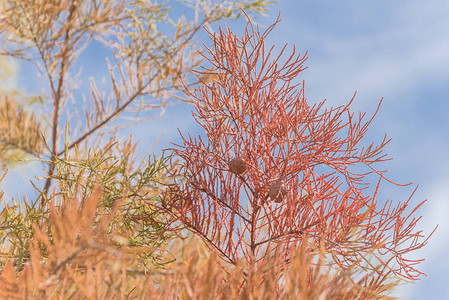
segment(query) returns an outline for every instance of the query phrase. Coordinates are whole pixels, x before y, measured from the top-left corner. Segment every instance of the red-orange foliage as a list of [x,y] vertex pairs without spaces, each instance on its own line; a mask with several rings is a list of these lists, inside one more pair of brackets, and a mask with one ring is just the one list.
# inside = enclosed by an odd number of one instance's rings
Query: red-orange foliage
[[[322,245],[332,256],[333,261],[343,268],[354,265],[383,274],[391,272],[408,279],[417,279],[422,273],[414,267],[422,260],[408,260],[404,255],[425,245],[428,241],[416,227],[419,218],[411,216],[423,202],[419,203],[410,214],[405,213],[411,198],[395,207],[390,200],[381,206],[376,196],[385,171],[378,170],[374,164],[390,159],[381,151],[389,141],[385,137],[381,143],[362,147],[361,143],[375,114],[367,119],[364,112],[356,116],[350,110],[351,100],[348,105],[326,109],[323,102],[310,105],[304,95],[304,82],[296,84],[292,81],[305,69],[303,65],[307,57],[295,52],[282,61],[286,46],[272,59],[273,47],[266,49],[264,40],[279,20],[262,33],[250,22],[240,39],[227,28],[216,33],[209,32],[214,46],[203,56],[211,63],[201,74],[209,74],[211,79],[191,94],[196,100],[194,118],[204,128],[207,138],[183,136],[183,144],[172,149],[180,164],[176,171],[170,171],[177,179],[165,196],[166,206],[185,226],[200,236],[225,259],[235,264],[242,255],[249,263],[262,259],[275,248],[284,252],[287,260],[303,237],[317,245]],[[379,177],[369,193],[368,175]]]

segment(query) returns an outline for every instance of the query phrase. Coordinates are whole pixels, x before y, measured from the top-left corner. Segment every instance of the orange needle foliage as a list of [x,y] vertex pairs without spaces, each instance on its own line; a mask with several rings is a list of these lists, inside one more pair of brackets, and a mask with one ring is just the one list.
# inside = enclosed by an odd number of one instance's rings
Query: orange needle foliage
[[[325,102],[310,105],[304,95],[304,82],[298,84],[292,83],[302,70],[307,55],[293,53],[285,58],[286,46],[272,59],[274,46],[267,50],[264,41],[279,20],[262,33],[249,22],[243,35],[240,39],[227,28],[216,33],[209,32],[214,48],[208,48],[204,57],[211,64],[200,73],[211,78],[191,94],[196,100],[194,118],[204,128],[207,138],[183,136],[183,144],[172,149],[179,162],[178,168],[170,170],[176,181],[165,196],[165,207],[188,228],[200,236],[226,260],[235,265],[241,256],[250,264],[260,261],[276,249],[284,254],[287,261],[297,250],[301,240],[306,238],[312,245],[321,245],[336,264],[345,269],[355,265],[378,274],[393,273],[407,279],[416,280],[422,273],[414,267],[422,260],[408,260],[405,255],[424,246],[428,241],[416,227],[419,217],[411,216],[424,201],[420,203],[409,213],[410,198],[394,207],[391,201],[380,205],[376,196],[385,171],[378,170],[375,164],[389,159],[382,151],[389,141],[385,137],[381,143],[362,147],[362,141],[375,114],[369,119],[361,112],[356,117],[350,109],[351,101],[345,106],[325,108]],[[367,180],[372,176],[378,177],[376,185],[371,186]]]

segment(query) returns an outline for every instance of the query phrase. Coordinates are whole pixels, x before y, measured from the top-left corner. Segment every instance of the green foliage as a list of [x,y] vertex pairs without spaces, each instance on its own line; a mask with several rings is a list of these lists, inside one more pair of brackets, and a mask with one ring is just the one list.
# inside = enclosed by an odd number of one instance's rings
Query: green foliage
[[[112,143],[102,150],[97,151],[92,150],[85,161],[70,160],[66,158],[58,158],[56,165],[57,171],[52,178],[58,183],[59,191],[53,195],[53,200],[58,207],[64,207],[70,204],[77,194],[82,195],[79,200],[82,208],[87,198],[91,197],[94,186],[99,185],[104,191],[98,204],[96,215],[97,222],[104,215],[114,215],[107,231],[123,234],[133,232],[124,239],[116,241],[118,248],[125,244],[131,247],[159,246],[167,242],[172,236],[167,230],[168,217],[160,211],[153,210],[154,202],[159,201],[160,187],[164,185],[167,180],[162,172],[167,157],[149,157],[148,162],[133,170],[130,157],[129,144],[119,151],[120,158],[110,154],[117,143]],[[26,197],[21,201],[13,200],[12,204],[5,205],[0,215],[0,230],[2,230],[2,239],[0,243],[6,250],[1,255],[5,258],[15,258],[17,266],[22,266],[29,257],[28,242],[33,236],[33,224],[48,224],[51,220],[46,206],[40,206],[38,199],[31,203]],[[166,253],[159,253],[148,252],[139,254],[140,263],[145,264],[151,263],[157,265],[167,263]],[[117,202],[121,203],[119,210],[115,209]],[[51,200],[47,198],[46,203]]]
[[[159,210],[154,210],[155,202],[159,202],[160,189],[169,181],[164,171],[166,165],[167,157],[148,156],[147,161],[134,168],[134,160],[131,156],[134,152],[136,146],[129,139],[121,146],[116,142],[110,142],[101,149],[90,149],[85,160],[63,158],[56,158],[56,171],[52,178],[58,183],[60,192],[55,193],[61,206],[71,201],[77,193],[81,193],[81,204],[91,195],[93,190],[96,185],[100,186],[103,191],[99,204],[97,215],[110,215],[118,200],[122,203],[120,209],[116,212],[108,232],[116,231],[122,234],[126,232],[134,232],[127,239],[126,244],[133,247],[158,246],[167,242],[172,236],[167,230],[166,225],[169,221],[168,216]],[[155,264],[163,264],[165,260],[162,253],[146,253],[141,257],[144,264],[147,259]]]
[[[33,236],[33,224],[37,224],[48,218],[45,210],[39,206],[39,201],[29,202],[26,195],[22,201],[19,201],[12,199],[12,203],[6,204],[3,198],[3,192],[2,195],[2,201],[5,205],[0,213],[0,254],[1,258],[0,263],[2,266],[9,259],[13,259],[15,265],[19,270],[29,258],[29,253],[28,242]],[[3,180],[6,173],[5,171],[1,179]]]

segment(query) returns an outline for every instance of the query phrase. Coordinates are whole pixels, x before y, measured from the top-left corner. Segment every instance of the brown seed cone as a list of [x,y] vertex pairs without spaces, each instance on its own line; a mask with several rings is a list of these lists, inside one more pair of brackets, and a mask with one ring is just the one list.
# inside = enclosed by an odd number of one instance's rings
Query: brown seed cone
[[229,171],[237,175],[243,174],[247,169],[247,166],[245,162],[239,157],[236,157],[232,159],[232,160],[228,162]]
[[278,203],[282,202],[287,193],[287,188],[286,184],[282,181],[277,181],[279,182],[275,182],[269,185],[268,190],[268,194],[271,199],[275,202]]

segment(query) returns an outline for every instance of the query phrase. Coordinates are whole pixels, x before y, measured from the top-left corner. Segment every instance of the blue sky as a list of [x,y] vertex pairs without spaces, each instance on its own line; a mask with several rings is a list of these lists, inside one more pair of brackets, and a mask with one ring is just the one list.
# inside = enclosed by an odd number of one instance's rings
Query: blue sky
[[[306,83],[306,97],[312,102],[327,99],[329,105],[341,105],[350,100],[356,90],[357,94],[353,109],[374,112],[379,100],[384,97],[383,105],[368,134],[368,138],[378,142],[386,132],[392,141],[385,150],[394,159],[385,165],[390,171],[390,179],[404,183],[411,182],[420,186],[413,199],[415,204],[425,199],[429,200],[420,211],[423,216],[421,222],[424,233],[428,234],[439,223],[439,227],[426,248],[418,251],[417,256],[427,258],[420,268],[429,275],[414,284],[409,284],[399,289],[396,294],[403,299],[444,299],[449,292],[449,287],[447,283],[449,242],[449,178],[447,171],[449,164],[449,29],[449,1],[330,1],[312,0],[304,1],[284,0],[271,7],[267,17],[257,17],[256,21],[263,26],[271,25],[281,10],[282,21],[276,28],[266,42],[281,46],[286,43],[295,44],[300,53],[309,50],[308,69],[299,75]],[[163,132],[162,137],[154,150],[170,147],[169,141],[179,142],[177,129],[199,135],[199,126],[195,124],[190,113],[191,105],[181,104],[167,108],[164,117],[121,132],[125,135],[132,132],[134,139],[140,142],[139,150],[142,156]],[[22,195],[24,182],[17,178],[30,178],[21,167],[11,171],[2,186],[8,188],[6,194],[10,196]],[[397,201],[406,201],[415,186],[400,188],[384,183],[380,197]],[[39,90],[37,78],[24,66],[19,66],[17,85],[28,90]],[[88,76],[102,76],[96,67],[89,63],[99,58],[95,49],[89,49],[81,58],[87,63],[83,75],[83,85],[88,86]],[[240,33],[245,23],[240,21],[227,23],[234,30]],[[35,165],[35,170],[40,170],[39,165]]]

